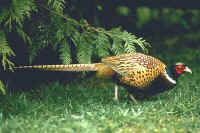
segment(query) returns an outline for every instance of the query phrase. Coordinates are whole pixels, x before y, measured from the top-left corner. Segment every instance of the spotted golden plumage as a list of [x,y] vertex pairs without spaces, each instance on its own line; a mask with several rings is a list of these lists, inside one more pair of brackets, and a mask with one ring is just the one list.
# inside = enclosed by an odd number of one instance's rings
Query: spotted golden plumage
[[[172,69],[172,77],[169,75],[166,66],[163,62],[156,58],[144,54],[138,53],[134,53],[132,54],[124,54],[117,56],[112,56],[103,58],[101,63],[85,64],[81,64],[59,65],[40,65],[26,66],[14,67],[17,69],[29,69],[27,68],[36,69],[48,70],[59,71],[96,71],[97,73],[97,77],[109,77],[115,79],[112,81],[116,82],[116,84],[124,85],[129,88],[131,94],[132,90],[147,90],[152,87],[154,87],[153,82],[155,84],[155,81],[159,81],[159,83],[156,82],[156,84],[163,84],[163,86],[162,85],[157,88],[153,89],[158,90],[162,88],[159,87],[163,87],[162,89],[164,89],[164,85],[175,85],[176,83],[176,79],[184,72],[191,72],[191,70],[186,66],[182,63],[178,63],[173,66]],[[115,87],[115,98],[117,101],[118,97],[118,94],[117,85]],[[135,100],[133,97],[131,99]]]
[[140,89],[147,87],[152,81],[160,75],[165,76],[165,74],[164,72],[166,67],[164,63],[163,63],[159,60],[153,57],[149,56],[140,53],[137,53],[133,54],[126,54],[118,56],[107,57],[102,59],[102,61],[105,65],[109,66],[116,72],[120,75],[120,82],[124,83],[133,87],[136,87]]

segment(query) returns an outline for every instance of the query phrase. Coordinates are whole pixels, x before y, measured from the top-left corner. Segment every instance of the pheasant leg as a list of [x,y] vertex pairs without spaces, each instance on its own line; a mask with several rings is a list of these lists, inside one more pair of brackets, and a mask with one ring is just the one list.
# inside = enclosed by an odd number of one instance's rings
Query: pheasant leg
[[115,88],[114,99],[116,102],[118,99],[118,86],[119,85],[115,84]]
[[129,94],[131,100],[135,103],[137,103],[137,101],[132,94]]

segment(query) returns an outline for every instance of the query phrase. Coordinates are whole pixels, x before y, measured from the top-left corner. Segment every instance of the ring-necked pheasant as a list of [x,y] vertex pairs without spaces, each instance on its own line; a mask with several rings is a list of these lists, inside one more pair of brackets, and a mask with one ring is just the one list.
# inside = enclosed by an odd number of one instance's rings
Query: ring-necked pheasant
[[[109,77],[114,79],[112,80],[116,83],[115,88],[115,95],[114,99],[117,100],[118,98],[118,85],[122,85],[128,88],[129,95],[130,94],[138,92],[155,94],[172,88],[176,85],[177,78],[185,72],[193,73],[185,64],[181,63],[177,63],[170,68],[171,74],[168,70],[165,64],[158,59],[151,56],[146,55],[139,53],[134,53],[132,54],[124,54],[117,56],[112,56],[103,58],[101,63],[87,64],[81,64],[59,65],[41,65],[25,66],[15,67],[15,69],[37,69],[57,71],[97,71],[97,77],[104,77],[102,78]],[[132,94],[130,96],[133,101],[136,101]]]

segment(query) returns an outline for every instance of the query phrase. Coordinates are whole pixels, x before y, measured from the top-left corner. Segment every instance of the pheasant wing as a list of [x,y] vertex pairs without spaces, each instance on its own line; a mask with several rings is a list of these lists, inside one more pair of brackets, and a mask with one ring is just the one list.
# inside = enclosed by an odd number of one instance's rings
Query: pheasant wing
[[151,69],[156,68],[158,66],[155,60],[158,60],[153,57],[149,56],[139,53],[135,53],[133,54],[124,54],[117,56],[106,57],[102,59],[102,62],[110,67],[114,70],[119,74],[123,76],[125,76],[131,72],[134,71],[140,72],[144,72]]

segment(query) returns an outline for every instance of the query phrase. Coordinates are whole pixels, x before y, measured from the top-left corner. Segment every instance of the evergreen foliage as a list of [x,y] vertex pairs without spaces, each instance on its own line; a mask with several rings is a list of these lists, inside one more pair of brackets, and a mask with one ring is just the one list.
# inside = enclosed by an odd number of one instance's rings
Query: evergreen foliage
[[[31,52],[29,59],[31,64],[40,51],[42,49],[50,45],[56,52],[58,50],[60,59],[64,64],[68,64],[72,63],[74,58],[78,63],[92,63],[92,57],[94,56],[98,58],[105,56],[114,55],[118,55],[122,53],[131,53],[136,52],[136,45],[140,46],[143,51],[147,51],[146,47],[150,45],[146,41],[141,38],[138,38],[134,35],[120,28],[114,28],[107,30],[101,27],[94,27],[90,25],[87,21],[78,16],[80,18],[80,22],[72,17],[74,12],[73,7],[77,5],[69,6],[69,5],[67,0],[48,0],[44,1],[24,0],[12,0],[8,2],[6,7],[0,8],[0,49],[1,63],[5,71],[7,68],[12,70],[14,63],[9,60],[9,57],[15,56],[15,54],[10,46],[10,44],[7,40],[9,33],[16,32],[24,41]],[[75,57],[72,57],[72,50],[75,54]],[[16,43],[11,45],[17,45]]]
[[13,56],[15,55],[12,49],[10,48],[8,43],[6,39],[5,33],[2,31],[0,31],[0,48],[1,62],[4,69],[5,71],[7,64],[10,70],[11,69],[12,71],[12,66],[14,66],[14,65],[7,57]]

